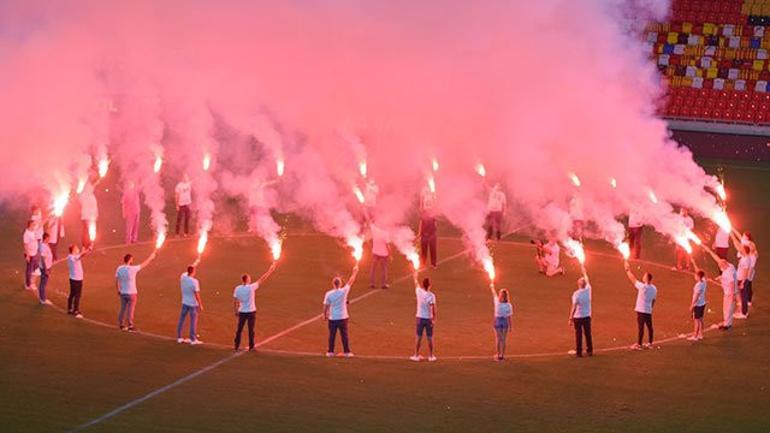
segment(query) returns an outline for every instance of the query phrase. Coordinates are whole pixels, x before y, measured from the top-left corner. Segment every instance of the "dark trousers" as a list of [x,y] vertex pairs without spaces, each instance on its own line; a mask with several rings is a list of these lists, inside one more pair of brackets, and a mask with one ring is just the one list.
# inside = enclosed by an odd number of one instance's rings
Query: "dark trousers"
[[52,243],[48,242],[50,243],[48,244],[52,254],[52,258],[54,261],[58,260],[58,256],[57,252],[58,248],[58,243]]
[[741,311],[743,315],[748,315],[748,304],[750,301],[750,293],[752,289],[751,284],[753,282],[746,280],[743,283],[743,288],[740,289],[741,305]]
[[585,335],[587,350],[587,354],[592,354],[593,350],[591,326],[591,317],[584,318],[576,318],[573,320],[575,329],[576,349],[576,356],[582,356],[583,335]]
[[176,234],[179,235],[182,222],[184,222],[184,232],[186,235],[189,234],[189,229],[190,217],[191,213],[189,205],[179,206],[177,213],[176,224]]
[[716,247],[715,249],[714,247],[714,251],[717,256],[722,259],[727,260],[729,251],[729,247],[723,247],[725,248],[720,247]]
[[81,295],[82,291],[83,281],[79,281],[70,279],[70,291],[67,302],[67,308],[68,312],[79,312],[79,308]]
[[428,254],[430,254],[430,261],[433,266],[437,266],[437,238],[436,234],[431,236],[421,236],[420,243],[421,251],[420,251],[422,263],[427,263]]
[[628,227],[628,238],[631,255],[634,259],[639,259],[641,254],[641,244],[643,227]]
[[253,349],[255,346],[255,324],[256,312],[250,312],[246,313],[242,312],[238,312],[238,322],[234,340],[235,349],[238,350],[240,346],[241,340],[241,336],[244,325],[248,322],[248,327],[249,349]]
[[749,280],[747,280],[748,288],[747,294],[748,298],[748,302],[752,302],[753,294],[753,281]]
[[46,269],[43,265],[40,269],[41,274],[38,289],[39,301],[43,302],[47,300],[46,295],[46,290],[50,275],[50,269]]
[[39,269],[39,255],[31,256],[32,257],[27,256],[25,262],[25,287],[29,287],[32,282],[32,275],[35,269]]
[[348,333],[348,319],[343,319],[339,320],[329,320],[328,323],[329,334],[328,343],[328,353],[334,353],[336,336],[338,330],[339,330],[344,352],[346,353],[350,353]]
[[648,331],[649,343],[652,344],[653,342],[653,329],[652,314],[637,312],[638,336],[637,344],[642,345],[644,334],[644,329],[646,325]]
[[490,239],[494,236],[497,240],[501,240],[502,231],[501,233],[502,227],[503,213],[500,211],[492,211],[487,214],[486,229],[486,238]]

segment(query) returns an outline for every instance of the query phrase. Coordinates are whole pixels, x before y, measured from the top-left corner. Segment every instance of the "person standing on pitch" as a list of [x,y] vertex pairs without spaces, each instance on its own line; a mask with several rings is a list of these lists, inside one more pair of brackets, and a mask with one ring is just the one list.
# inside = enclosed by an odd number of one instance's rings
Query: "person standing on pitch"
[[[638,336],[637,343],[630,347],[634,350],[648,349],[652,348],[654,335],[653,330],[652,311],[657,297],[657,288],[652,284],[653,276],[650,272],[645,272],[642,277],[641,281],[637,280],[626,260],[624,267],[628,278],[637,291],[635,310],[637,314]],[[648,343],[643,344],[644,330],[645,326],[648,331]]]
[[583,337],[585,335],[587,349],[586,352],[589,357],[593,355],[591,320],[592,289],[590,283],[585,267],[581,265],[582,276],[577,281],[577,290],[573,291],[568,324],[574,326],[576,343],[575,356],[582,357]]
[[189,229],[191,213],[190,207],[192,203],[192,184],[187,174],[185,173],[181,181],[175,186],[175,198],[177,211],[176,224],[176,234],[180,235],[181,226],[184,222],[184,236],[189,235]]
[[323,317],[328,323],[328,348],[326,354],[327,357],[335,357],[335,343],[337,331],[339,331],[345,357],[350,357],[354,356],[350,349],[349,342],[348,324],[349,320],[348,303],[348,296],[357,276],[359,268],[357,262],[350,276],[344,286],[341,278],[336,276],[333,280],[333,288],[325,293],[323,304]]
[[641,255],[642,245],[643,223],[640,215],[634,210],[630,210],[628,218],[628,238],[631,254],[634,259],[639,259]]
[[502,226],[504,213],[507,205],[506,197],[499,183],[496,183],[490,191],[487,204],[487,227],[486,240],[493,239],[493,235],[497,240],[500,240],[502,235]]
[[421,263],[426,263],[429,255],[431,266],[435,269],[437,266],[437,222],[435,217],[431,212],[426,212],[421,215],[419,230]]
[[712,247],[717,256],[721,259],[727,260],[729,251],[730,241],[730,233],[717,226]]
[[122,207],[122,213],[125,223],[125,243],[130,245],[138,241],[139,232],[140,214],[141,210],[139,190],[133,181],[128,181],[122,195],[121,203]]
[[389,254],[388,233],[376,225],[372,223],[370,227],[372,242],[372,261],[370,273],[370,290],[375,288],[377,270],[380,269],[380,288],[385,289],[389,288],[388,279],[388,268]]
[[61,216],[51,215],[47,221],[47,233],[49,233],[49,246],[51,250],[54,262],[58,259],[58,245],[59,243],[65,235],[62,217]]
[[704,323],[703,319],[706,306],[706,298],[707,282],[704,271],[699,268],[693,259],[691,259],[694,271],[695,281],[690,308],[694,323],[694,330],[693,335],[687,338],[690,341],[699,341],[703,339],[703,331]]
[[92,245],[92,241],[89,235],[89,226],[96,223],[99,214],[98,211],[98,204],[95,195],[95,187],[96,183],[89,180],[86,182],[84,187],[80,194],[79,198],[81,207],[81,244],[85,247]]
[[23,246],[25,262],[25,290],[33,290],[33,272],[39,268],[39,243],[36,236],[35,228],[36,224],[34,220],[29,220],[26,228],[23,234]]
[[81,252],[77,245],[71,244],[69,247],[69,254],[67,257],[67,262],[69,277],[70,290],[67,302],[67,315],[73,315],[77,318],[83,318],[82,314],[79,309],[83,285],[84,273],[82,263],[82,259],[92,251],[92,247],[87,248],[85,251]]
[[410,360],[417,362],[423,359],[420,354],[420,350],[422,341],[423,333],[427,338],[429,353],[428,361],[433,362],[437,360],[434,354],[433,332],[437,317],[436,296],[431,291],[432,286],[429,278],[424,278],[421,284],[418,281],[417,270],[413,274],[413,281],[415,286],[416,304],[416,330],[415,351],[414,355],[410,357]]
[[[192,346],[204,343],[197,338],[197,326],[199,313],[203,311],[203,305],[200,293],[200,285],[199,281],[195,276],[197,270],[198,260],[194,264],[187,267],[187,271],[180,276],[180,287],[182,298],[182,306],[177,328],[177,343],[185,343],[189,342]],[[190,317],[189,326],[189,340],[182,337],[182,329],[188,313]]]
[[118,266],[116,273],[116,285],[117,293],[120,299],[120,309],[118,317],[119,326],[120,330],[133,332],[137,330],[134,325],[134,315],[137,301],[138,291],[136,280],[137,273],[148,265],[158,255],[155,249],[145,261],[138,265],[133,265],[133,255],[129,253],[124,256],[122,265]]
[[747,319],[749,311],[749,298],[748,294],[751,289],[751,283],[750,279],[754,266],[755,259],[750,246],[737,244],[738,254],[738,264],[736,274],[740,303],[741,311],[733,316],[738,319]]
[[242,274],[241,279],[242,284],[236,287],[233,292],[234,304],[234,313],[238,320],[234,340],[234,347],[235,351],[240,350],[241,336],[244,325],[248,323],[249,352],[255,350],[255,323],[256,315],[255,292],[260,286],[275,270],[278,262],[274,261],[268,269],[257,281],[253,283],[250,274]]
[[503,361],[505,355],[507,335],[512,326],[512,321],[513,307],[510,301],[510,295],[508,289],[501,289],[497,294],[494,283],[490,283],[490,288],[494,306],[494,328],[496,336],[496,351],[495,360],[499,361]]
[[735,267],[728,261],[719,257],[715,252],[710,249],[706,248],[706,250],[712,258],[718,265],[721,273],[719,281],[723,291],[723,321],[719,326],[720,330],[726,331],[732,328],[735,309],[735,296],[737,292],[737,272]]
[[50,278],[50,273],[53,263],[53,253],[48,243],[50,238],[49,233],[44,233],[42,239],[40,246],[40,281],[38,291],[39,301],[41,305],[52,305],[51,301],[47,299],[46,292],[47,284]]

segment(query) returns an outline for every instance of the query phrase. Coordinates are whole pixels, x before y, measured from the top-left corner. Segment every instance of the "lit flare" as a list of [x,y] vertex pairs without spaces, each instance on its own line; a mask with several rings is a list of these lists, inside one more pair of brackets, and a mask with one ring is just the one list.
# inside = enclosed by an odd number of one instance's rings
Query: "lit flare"
[[478,175],[482,177],[486,177],[486,173],[487,174],[485,166],[483,164],[479,163],[476,167],[476,171]]
[[274,261],[278,261],[281,255],[282,251],[282,243],[281,241],[276,239],[270,244],[271,253],[273,260]]
[[494,281],[496,277],[496,273],[495,269],[494,264],[491,258],[485,258],[483,261],[483,267],[489,278],[492,282]]
[[165,241],[166,237],[166,235],[165,231],[158,231],[156,237],[155,243],[155,247],[156,249],[160,249],[163,245]]
[[104,158],[100,159],[97,165],[99,178],[100,177],[101,178],[105,177],[108,171],[110,162],[108,158],[104,157]]
[[568,238],[564,243],[570,252],[572,256],[573,256],[582,264],[584,264],[586,258],[584,249],[582,243],[572,238]]
[[366,160],[362,160],[359,164],[359,172],[362,178],[366,178],[368,169],[367,162]]
[[626,261],[629,260],[630,256],[630,247],[628,243],[629,242],[622,242],[616,247]]
[[571,181],[575,187],[579,187],[583,184],[582,183],[579,177],[573,172],[572,172],[568,174],[568,175]]
[[210,167],[211,163],[211,158],[210,154],[206,153],[203,158],[202,165],[204,171],[208,171]]

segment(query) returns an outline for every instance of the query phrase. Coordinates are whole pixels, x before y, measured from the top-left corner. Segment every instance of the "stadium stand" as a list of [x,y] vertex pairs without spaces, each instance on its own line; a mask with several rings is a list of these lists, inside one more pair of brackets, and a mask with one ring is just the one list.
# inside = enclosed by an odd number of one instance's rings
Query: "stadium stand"
[[668,83],[668,95],[663,113],[668,119],[710,121],[715,122],[766,126],[770,125],[770,43],[770,0],[673,0],[669,22],[648,24],[646,31],[646,41],[660,71]]

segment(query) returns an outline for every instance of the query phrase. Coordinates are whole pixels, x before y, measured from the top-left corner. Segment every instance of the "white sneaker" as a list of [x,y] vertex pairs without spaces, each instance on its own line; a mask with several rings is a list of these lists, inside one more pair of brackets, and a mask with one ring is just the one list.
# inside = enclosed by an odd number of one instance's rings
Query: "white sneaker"
[[651,349],[653,348],[653,344],[651,343],[644,343],[642,347],[644,348],[642,349]]
[[203,341],[196,339],[197,340],[193,340],[188,344],[193,345],[200,345],[204,343]]
[[429,356],[428,360],[429,362],[433,362],[437,361],[437,357],[432,355],[430,356]]
[[691,341],[697,341],[700,339],[696,336],[691,336],[686,338],[688,339],[686,340]]
[[409,358],[411,361],[418,362],[422,360],[422,357],[418,355],[414,355]]
[[186,339],[182,338],[177,338],[177,343],[181,344],[187,342]]
[[641,345],[635,343],[631,347],[630,345],[630,350],[642,350],[642,346],[639,346]]
[[733,316],[734,319],[747,319],[748,316],[741,313],[735,313]]
[[345,353],[344,356],[347,358],[351,358],[355,357],[355,354],[351,352],[347,352],[349,353]]
[[697,338],[698,341],[700,341],[704,339],[703,335],[699,335]]
[[83,315],[81,313],[77,313],[76,315],[75,313],[75,318],[78,319],[83,319]]
[[44,305],[52,305],[52,302],[49,300],[47,299],[39,302],[41,303],[39,304]]
[[333,352],[327,352],[325,356],[328,358],[332,358],[335,357],[335,353]]

